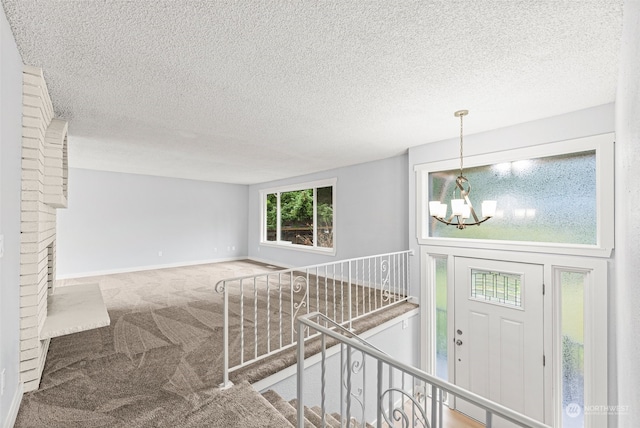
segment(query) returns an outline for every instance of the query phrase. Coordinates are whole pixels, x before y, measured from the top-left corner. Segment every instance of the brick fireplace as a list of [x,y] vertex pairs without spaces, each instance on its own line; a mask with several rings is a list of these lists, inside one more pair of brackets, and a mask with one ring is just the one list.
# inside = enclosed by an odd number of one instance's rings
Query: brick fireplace
[[56,209],[67,207],[67,122],[54,118],[53,107],[41,69],[25,65],[23,72],[23,111],[22,166],[21,235],[21,272],[20,369],[25,391],[37,390],[50,339],[41,340],[40,333],[47,317],[48,296],[52,289],[55,279]]

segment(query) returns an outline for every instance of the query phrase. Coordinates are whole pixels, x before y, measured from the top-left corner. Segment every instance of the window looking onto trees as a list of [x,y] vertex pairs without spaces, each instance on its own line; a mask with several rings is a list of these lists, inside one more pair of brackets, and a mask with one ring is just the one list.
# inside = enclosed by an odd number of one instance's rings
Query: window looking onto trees
[[320,249],[332,250],[334,246],[334,193],[335,181],[304,185],[299,188],[263,191],[263,237],[262,242],[286,245],[296,245]]

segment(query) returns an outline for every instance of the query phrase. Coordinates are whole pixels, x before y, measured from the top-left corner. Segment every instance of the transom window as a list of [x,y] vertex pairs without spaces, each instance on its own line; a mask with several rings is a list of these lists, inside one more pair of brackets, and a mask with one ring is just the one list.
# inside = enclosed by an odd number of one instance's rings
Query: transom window
[[303,250],[316,250],[322,252],[335,252],[335,189],[336,179],[328,180],[272,189],[261,190],[262,210],[262,244],[278,245]]
[[458,165],[458,160],[444,160],[416,166],[418,199],[417,208],[417,229],[419,244],[458,246],[472,245],[477,248],[514,250],[609,257],[613,246],[613,134],[605,134],[596,136],[467,157],[465,173],[472,187],[469,197],[477,207],[484,200],[497,200],[497,209],[494,217],[478,226],[470,226],[462,230],[438,222],[429,215],[428,204],[432,199],[447,204],[452,197]]

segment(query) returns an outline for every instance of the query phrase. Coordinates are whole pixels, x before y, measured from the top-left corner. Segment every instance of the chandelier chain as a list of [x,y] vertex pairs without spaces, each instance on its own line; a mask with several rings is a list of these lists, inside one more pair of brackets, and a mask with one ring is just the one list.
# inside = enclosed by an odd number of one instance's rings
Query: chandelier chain
[[460,115],[460,176],[463,176],[463,115]]

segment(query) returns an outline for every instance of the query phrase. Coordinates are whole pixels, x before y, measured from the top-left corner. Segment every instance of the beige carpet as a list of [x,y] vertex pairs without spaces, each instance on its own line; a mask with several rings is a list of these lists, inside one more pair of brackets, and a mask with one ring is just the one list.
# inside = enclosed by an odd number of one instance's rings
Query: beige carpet
[[[106,427],[285,426],[263,414],[260,405],[249,404],[253,398],[238,398],[248,386],[239,386],[227,391],[216,389],[222,378],[222,296],[213,291],[214,284],[221,279],[270,271],[275,269],[264,265],[247,261],[233,262],[114,275],[65,281],[64,285],[99,283],[112,321],[111,326],[52,339],[39,391],[25,394],[15,427]],[[231,355],[232,364],[240,360],[239,338],[242,331],[248,344],[243,353],[246,358],[268,351],[268,346],[280,342],[280,335],[272,333],[269,345],[266,339],[266,324],[274,329],[280,325],[280,313],[291,314],[291,304],[301,301],[302,295],[286,292],[286,287],[267,287],[258,283],[257,288],[247,287],[241,300],[238,288],[230,289],[231,312],[236,314],[232,321],[230,336],[235,339]],[[276,358],[259,368],[236,373],[231,379],[237,382],[246,379],[253,381],[268,375],[295,361],[292,353],[286,358]],[[330,288],[322,284],[315,288],[315,280],[311,277],[309,299],[310,312],[322,305]],[[273,298],[281,293],[294,297],[294,302],[285,301],[282,311]],[[283,342],[290,340],[290,324],[283,323]],[[256,295],[261,303],[259,310],[254,312],[253,302]],[[239,416],[262,419],[262,423],[246,421]],[[353,304],[366,306],[366,296],[360,295],[360,301]],[[256,330],[262,339],[253,342]],[[240,323],[240,301],[244,317]],[[226,407],[220,404],[226,402],[233,403]],[[267,312],[266,301],[271,302]]]

